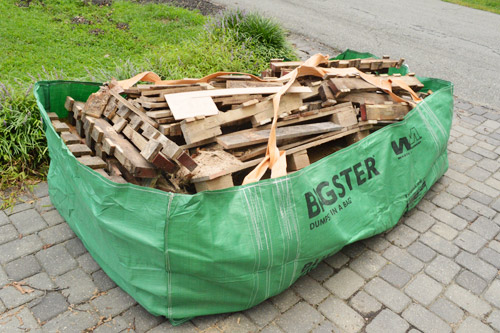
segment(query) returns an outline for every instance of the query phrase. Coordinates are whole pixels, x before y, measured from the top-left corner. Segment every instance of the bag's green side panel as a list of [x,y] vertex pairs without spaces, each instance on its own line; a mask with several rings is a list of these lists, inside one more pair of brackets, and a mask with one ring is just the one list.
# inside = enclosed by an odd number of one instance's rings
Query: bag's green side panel
[[[168,283],[168,316],[175,318],[197,315],[242,310],[258,303],[284,290],[298,278],[313,268],[324,258],[336,252],[346,245],[382,232],[395,225],[404,212],[414,207],[436,180],[442,176],[448,167],[446,149],[452,118],[452,85],[448,83],[420,104],[402,121],[381,129],[356,144],[327,157],[289,176],[225,190],[206,192],[191,196],[176,195],[169,210],[166,230]],[[438,85],[441,83],[428,80],[428,84]]]
[[46,128],[46,133],[51,161],[48,178],[50,196],[54,205],[85,245],[93,257],[112,279],[153,314],[164,314],[164,305],[166,301],[166,273],[164,255],[164,232],[167,209],[172,196],[168,193],[128,184],[115,184],[78,162],[55,132],[46,113],[52,111],[61,115],[66,95],[74,96],[75,100],[84,100],[99,87],[95,84],[83,84],[72,82],[38,82],[35,87],[35,94]]

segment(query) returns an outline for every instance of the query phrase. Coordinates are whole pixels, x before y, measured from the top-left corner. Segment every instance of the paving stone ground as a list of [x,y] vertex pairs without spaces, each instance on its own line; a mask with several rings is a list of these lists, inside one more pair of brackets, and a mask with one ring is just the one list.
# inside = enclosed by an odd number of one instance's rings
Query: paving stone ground
[[174,329],[164,318],[152,316],[125,293],[101,270],[63,219],[51,205],[46,183],[41,183],[30,193],[23,196],[14,208],[0,211],[0,331],[67,332],[93,331],[98,332],[255,332],[492,332],[500,330],[500,112],[456,99],[455,116],[449,144],[449,170],[430,190],[417,207],[405,215],[393,229],[369,239],[350,245],[332,257],[328,258],[284,292],[247,311],[197,318]]

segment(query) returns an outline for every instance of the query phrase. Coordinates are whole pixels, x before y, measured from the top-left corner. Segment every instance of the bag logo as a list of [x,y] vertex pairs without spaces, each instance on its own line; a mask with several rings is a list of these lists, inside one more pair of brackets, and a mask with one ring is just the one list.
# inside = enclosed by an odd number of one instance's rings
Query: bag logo
[[[400,138],[398,142],[394,141],[391,142],[392,148],[395,154],[399,156],[398,158],[399,159],[409,155],[410,150],[411,150],[420,144],[422,140],[422,138],[418,132],[415,127],[410,129],[410,133],[409,137],[405,136]],[[406,154],[400,156],[399,155],[403,154],[406,149]]]

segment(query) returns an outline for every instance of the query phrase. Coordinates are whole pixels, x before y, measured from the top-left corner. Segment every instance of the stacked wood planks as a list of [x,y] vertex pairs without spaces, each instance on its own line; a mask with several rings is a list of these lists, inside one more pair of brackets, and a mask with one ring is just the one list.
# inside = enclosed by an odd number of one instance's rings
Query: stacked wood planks
[[[248,75],[222,75],[203,83],[181,84],[140,84],[123,89],[116,80],[104,85],[86,101],[75,101],[71,96],[67,97],[65,106],[69,115],[67,119],[59,119],[55,113],[49,113],[54,129],[58,132],[70,151],[80,162],[94,169],[106,178],[119,183],[127,182],[172,192],[189,193],[219,189],[240,185],[245,175],[260,162],[265,154],[274,114],[273,98],[286,81],[278,79],[303,64],[299,62],[287,62],[272,59],[269,70],[263,73],[263,80],[259,81]],[[389,68],[401,66],[403,60],[384,59],[330,60],[325,67],[340,68],[356,68],[392,86],[392,91],[399,97],[398,101],[357,75],[337,75],[327,74],[323,77],[304,76],[296,80],[280,100],[276,136],[278,148],[287,152],[288,172],[294,172],[334,152],[360,140],[381,127],[400,120],[411,110],[413,104],[405,86],[417,91],[423,88],[422,83],[412,74],[404,76],[387,74]],[[427,93],[418,92],[419,97],[426,97]]]

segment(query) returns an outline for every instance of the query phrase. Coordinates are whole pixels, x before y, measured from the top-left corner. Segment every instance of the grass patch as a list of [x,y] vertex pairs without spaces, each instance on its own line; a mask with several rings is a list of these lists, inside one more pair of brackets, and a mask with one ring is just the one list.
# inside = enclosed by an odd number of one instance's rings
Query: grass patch
[[496,0],[444,0],[444,1],[457,4],[460,5],[491,12],[498,14],[500,14],[500,1]]
[[[65,79],[103,82],[111,78],[124,79],[146,70],[153,70],[165,79],[177,79],[187,77],[200,77],[216,71],[239,71],[257,74],[267,67],[270,58],[282,57],[295,58],[294,53],[286,41],[284,31],[274,22],[255,14],[225,13],[214,19],[208,19],[198,13],[166,4],[152,3],[143,4],[133,1],[115,0],[110,7],[90,5],[80,0],[1,0],[0,5],[0,55],[0,178],[0,190],[33,179],[39,179],[45,176],[48,164],[47,149],[38,111],[31,89],[36,80]],[[235,15],[242,24],[229,27],[225,24]],[[225,22],[224,29],[220,29],[219,22]]]

